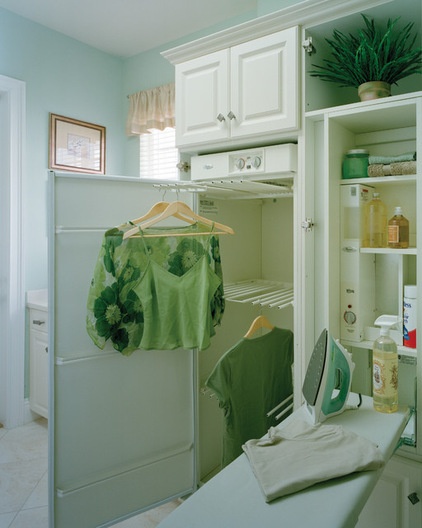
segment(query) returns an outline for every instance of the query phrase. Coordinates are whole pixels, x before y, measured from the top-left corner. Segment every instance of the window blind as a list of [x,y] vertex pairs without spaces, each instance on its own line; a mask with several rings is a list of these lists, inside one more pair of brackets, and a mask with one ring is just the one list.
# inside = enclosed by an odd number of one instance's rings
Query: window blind
[[178,170],[176,166],[179,160],[178,150],[175,146],[175,128],[167,128],[162,131],[154,129],[148,134],[142,134],[140,137],[140,177],[154,179],[178,179]]

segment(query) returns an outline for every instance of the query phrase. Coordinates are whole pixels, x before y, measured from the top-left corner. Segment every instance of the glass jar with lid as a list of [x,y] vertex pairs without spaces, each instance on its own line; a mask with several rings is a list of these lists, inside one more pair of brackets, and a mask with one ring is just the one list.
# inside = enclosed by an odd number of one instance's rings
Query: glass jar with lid
[[364,149],[353,149],[346,152],[343,162],[342,171],[342,179],[362,178],[368,176],[368,162],[369,154],[368,150]]

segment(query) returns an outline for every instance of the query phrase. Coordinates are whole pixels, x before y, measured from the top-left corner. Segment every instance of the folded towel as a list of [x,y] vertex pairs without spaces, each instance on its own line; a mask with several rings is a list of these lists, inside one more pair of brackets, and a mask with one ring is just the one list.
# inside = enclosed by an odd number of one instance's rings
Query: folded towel
[[369,164],[387,164],[406,161],[412,161],[416,160],[416,152],[409,152],[398,155],[394,156],[375,156],[373,155],[369,156],[368,161]]
[[389,164],[373,164],[369,165],[367,173],[369,177],[387,176],[398,175],[407,175],[416,174],[416,161],[409,161],[405,162],[397,162]]
[[309,487],[316,483],[342,476],[358,471],[379,469],[384,463],[382,455],[378,448],[370,441],[351,432],[346,431],[340,426],[321,424],[312,426],[301,420],[297,420],[282,428],[269,428],[268,437],[257,440],[250,440],[242,447],[247,456],[267,502]]

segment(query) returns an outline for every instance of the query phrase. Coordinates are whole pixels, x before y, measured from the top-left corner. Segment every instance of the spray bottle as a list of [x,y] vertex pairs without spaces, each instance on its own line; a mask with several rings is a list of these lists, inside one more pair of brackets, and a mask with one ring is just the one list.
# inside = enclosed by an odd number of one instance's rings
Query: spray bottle
[[392,327],[400,323],[401,319],[399,317],[388,315],[384,315],[376,318],[375,325],[381,327],[380,335],[375,341],[373,345],[373,403],[375,410],[385,413],[392,413],[397,411],[398,407],[398,361],[397,346],[394,340],[390,337],[389,332]]

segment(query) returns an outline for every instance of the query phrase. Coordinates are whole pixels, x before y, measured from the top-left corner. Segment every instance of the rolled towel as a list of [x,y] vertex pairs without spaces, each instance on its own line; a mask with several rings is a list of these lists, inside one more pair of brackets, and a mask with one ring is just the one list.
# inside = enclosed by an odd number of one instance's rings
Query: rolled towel
[[403,162],[391,163],[391,174],[394,175],[407,175],[416,174],[416,161],[406,161],[408,162]]
[[399,162],[412,161],[416,161],[416,152],[409,152],[398,155],[394,156],[369,156],[368,161],[369,165],[376,164],[387,164]]
[[416,161],[410,161],[406,162],[399,162],[388,164],[373,164],[369,165],[367,171],[368,177],[392,176],[395,175],[409,175],[416,174]]

